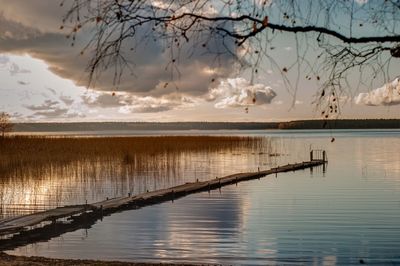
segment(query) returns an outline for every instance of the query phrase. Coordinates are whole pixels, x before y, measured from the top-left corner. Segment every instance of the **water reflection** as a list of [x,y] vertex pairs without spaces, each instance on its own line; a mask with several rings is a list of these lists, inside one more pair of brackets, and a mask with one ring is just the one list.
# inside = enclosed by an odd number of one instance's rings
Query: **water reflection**
[[[221,192],[215,191],[191,195],[173,202],[121,213],[107,217],[87,231],[81,230],[66,234],[47,243],[32,245],[14,250],[14,254],[72,258],[84,258],[152,262],[185,262],[239,264],[275,264],[358,265],[362,262],[375,265],[400,264],[400,235],[399,174],[397,152],[400,148],[400,141],[398,132],[382,137],[379,132],[358,134],[352,133],[338,135],[334,144],[330,144],[330,134],[322,135],[318,131],[314,136],[308,132],[307,137],[278,139],[275,147],[287,147],[277,152],[292,152],[287,156],[280,156],[279,160],[297,161],[311,145],[326,149],[329,157],[329,168],[325,175],[321,169],[314,169],[312,175],[309,170],[282,174],[222,188]],[[227,156],[227,152],[214,153],[229,162],[219,163],[233,168],[242,162],[251,165],[255,162],[249,158],[237,159],[238,155]],[[202,169],[213,163],[203,159]],[[275,158],[270,157],[268,163],[274,164]]]
[[[270,151],[289,155],[276,157],[263,154],[255,150],[242,157],[243,151],[221,150],[207,153],[195,161],[185,157],[178,157],[186,162],[179,163],[175,174],[188,173],[193,175],[188,179],[186,174],[182,174],[179,181],[190,180],[196,172],[198,177],[216,173],[240,170],[242,166],[251,168],[263,163],[271,165],[307,159],[307,152],[310,146],[326,149],[329,157],[329,169],[325,173],[316,167],[311,175],[308,170],[282,174],[222,188],[221,192],[199,193],[171,202],[113,215],[94,225],[88,230],[80,230],[63,235],[48,242],[31,245],[14,250],[13,254],[71,258],[94,258],[98,259],[153,262],[176,262],[242,264],[359,265],[361,260],[367,264],[386,265],[400,264],[400,230],[399,179],[400,173],[398,151],[400,147],[398,133],[391,135],[372,132],[337,134],[335,143],[330,143],[330,134],[312,133],[308,132],[299,137],[295,134],[290,138],[286,132],[281,137],[270,140]],[[192,155],[199,156],[200,152]]]

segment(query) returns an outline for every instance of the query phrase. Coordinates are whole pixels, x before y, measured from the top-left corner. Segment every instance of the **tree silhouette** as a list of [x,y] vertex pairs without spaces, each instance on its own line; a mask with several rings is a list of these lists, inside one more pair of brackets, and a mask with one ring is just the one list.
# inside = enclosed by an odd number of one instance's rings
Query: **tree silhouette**
[[[279,71],[286,86],[295,98],[300,78],[313,79],[319,84],[319,90],[316,94],[316,102],[322,110],[322,116],[326,117],[339,112],[339,95],[354,85],[349,82],[349,74],[358,73],[358,84],[368,85],[378,79],[380,83],[387,82],[391,75],[392,58],[400,58],[400,0],[373,1],[363,0],[254,0],[250,1],[234,0],[118,0],[111,1],[99,0],[74,0],[61,3],[71,5],[63,20],[62,29],[67,29],[73,45],[78,33],[85,27],[91,30],[90,41],[82,51],[91,53],[91,60],[87,66],[91,83],[103,71],[111,67],[115,68],[114,82],[117,86],[123,71],[131,63],[126,57],[128,51],[135,52],[137,44],[149,39],[159,42],[171,51],[169,67],[173,69],[177,68],[177,55],[184,50],[187,54],[200,50],[216,56],[230,55],[236,59],[240,67],[251,71],[252,77],[265,73],[263,66],[267,64]],[[277,45],[282,45],[282,37],[292,33],[293,45],[297,56],[295,61],[289,65],[282,65],[272,54]],[[222,44],[217,48],[209,43],[217,39]],[[292,72],[296,78],[289,78]],[[130,44],[130,49],[125,48]]]
[[0,130],[2,138],[4,138],[6,133],[12,131],[13,125],[10,120],[10,115],[8,113],[2,112],[0,114]]

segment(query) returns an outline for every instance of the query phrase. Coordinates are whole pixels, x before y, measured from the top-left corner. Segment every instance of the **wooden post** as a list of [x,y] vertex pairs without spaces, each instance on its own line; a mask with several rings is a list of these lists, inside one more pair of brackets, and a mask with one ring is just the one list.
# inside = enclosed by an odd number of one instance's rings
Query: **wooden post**
[[324,149],[323,154],[323,162],[326,162],[326,152]]
[[310,153],[310,161],[313,161],[313,150],[311,150]]

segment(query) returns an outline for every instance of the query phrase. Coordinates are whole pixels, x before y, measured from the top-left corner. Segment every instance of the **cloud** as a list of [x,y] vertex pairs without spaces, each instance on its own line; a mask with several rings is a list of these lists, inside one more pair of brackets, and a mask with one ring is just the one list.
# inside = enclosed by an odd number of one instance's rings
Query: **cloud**
[[84,104],[90,107],[96,107],[107,108],[118,107],[122,106],[127,105],[129,100],[129,96],[126,94],[117,94],[110,92],[101,92],[97,93],[93,91],[92,93],[88,93],[82,96],[81,99],[82,99]]
[[159,97],[145,96],[138,96],[133,94],[127,93],[99,92],[93,91],[81,97],[84,105],[85,105],[91,108],[119,108],[118,112],[123,114],[134,113],[154,113],[194,106],[199,101],[192,97],[183,95],[179,93],[173,93]]
[[22,81],[18,81],[18,84],[25,86],[25,85],[29,85],[29,82]]
[[74,100],[71,96],[66,96],[62,95],[58,98],[66,105],[69,106],[73,104]]
[[61,105],[61,103],[55,100],[47,99],[42,103],[38,105],[25,105],[24,107],[28,109],[29,110],[34,111],[34,113],[27,117],[33,119],[45,118],[49,119],[54,118],[72,118],[79,117],[81,118],[86,116],[81,112],[76,111],[70,108],[64,107],[66,106]]
[[[10,58],[6,56],[1,56],[0,54],[0,68],[4,69],[9,72],[10,75],[13,76],[20,74],[24,74],[31,73],[31,71],[20,67],[20,66],[13,62],[11,62]],[[1,36],[0,38],[0,44],[1,42]],[[1,14],[0,13],[0,18],[1,18]],[[1,35],[1,30],[0,33]],[[0,20],[1,23],[1,19]],[[0,49],[1,51],[1,47]]]
[[59,102],[53,100],[47,99],[42,104],[38,105],[25,105],[25,109],[26,108],[33,111],[44,111],[55,108],[59,103]]
[[385,106],[396,105],[400,104],[400,81],[398,77],[396,79],[388,83],[381,87],[371,91],[367,93],[360,93],[355,99],[355,103],[360,105],[375,106],[381,106],[381,105]]
[[62,21],[61,20],[67,9],[70,6],[67,0],[65,6],[60,6],[60,1],[47,0],[32,0],[28,1],[24,0],[0,0],[1,11],[3,15],[6,19],[15,21],[22,25],[27,26],[34,26],[42,32],[54,32],[58,31]]
[[9,57],[2,55],[0,55],[0,66],[4,66],[8,64],[10,61]]
[[55,90],[51,88],[45,88],[52,93],[54,95],[58,94],[57,93],[56,90]]
[[238,107],[253,105],[259,105],[270,104],[272,100],[277,94],[269,87],[262,84],[256,84],[252,85],[250,82],[243,78],[229,78],[225,80],[222,80],[216,88],[211,89],[208,96],[208,100],[217,102],[213,105],[217,108]]
[[[236,56],[236,47],[233,40],[225,39],[217,35],[202,34],[198,36],[189,36],[189,42],[181,42],[179,49],[179,55],[174,53],[175,58],[171,58],[171,49],[166,49],[164,43],[154,34],[150,27],[137,30],[135,39],[128,39],[122,47],[122,51],[127,60],[133,63],[132,70],[126,71],[118,84],[118,91],[133,93],[143,96],[161,97],[178,91],[191,96],[201,96],[207,94],[211,81],[226,78],[234,71]],[[49,70],[60,76],[74,81],[77,85],[84,86],[88,85],[86,66],[90,59],[90,52],[80,55],[80,51],[90,39],[94,30],[88,27],[78,34],[74,47],[70,45],[72,41],[65,38],[66,31],[58,30],[64,12],[57,1],[49,0],[34,1],[10,0],[0,0],[4,15],[0,15],[0,53],[28,54],[34,57],[45,61],[49,66]],[[100,75],[95,81],[93,89],[105,91],[115,90],[114,77],[114,69],[112,65]],[[203,71],[206,67],[219,70],[212,73]],[[228,48],[232,53],[220,53]],[[135,52],[130,51],[131,47],[135,47]],[[171,60],[175,60],[175,64],[171,64]]]
[[34,117],[38,117],[53,118],[58,118],[66,115],[68,110],[67,108],[55,107],[54,108],[47,110],[38,111],[33,114]]
[[148,97],[150,96],[145,97],[141,97],[133,96],[131,99],[131,104],[120,108],[119,111],[121,113],[154,113],[167,111],[171,110],[184,108],[191,107],[196,105],[196,100],[189,97],[178,94],[173,94],[165,96],[160,98]]
[[11,114],[11,118],[19,118],[23,117],[23,114],[22,114],[18,112],[15,112]]
[[19,74],[24,74],[31,73],[31,71],[29,70],[20,68],[17,64],[13,63],[11,63],[8,70],[10,74],[11,75],[13,76]]
[[144,97],[140,98],[134,99],[134,101],[131,105],[127,106],[124,106],[119,109],[119,112],[124,114],[135,113],[155,113],[167,111],[174,109],[176,106],[172,103],[168,101],[164,101],[156,98],[150,97]]

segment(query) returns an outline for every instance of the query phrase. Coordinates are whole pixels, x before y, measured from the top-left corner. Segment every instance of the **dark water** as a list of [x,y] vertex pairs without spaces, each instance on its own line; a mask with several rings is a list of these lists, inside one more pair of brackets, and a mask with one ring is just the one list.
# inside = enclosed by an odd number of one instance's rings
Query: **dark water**
[[[183,262],[237,264],[283,264],[344,265],[365,263],[379,265],[400,263],[400,131],[378,131],[278,132],[255,132],[272,139],[272,149],[290,154],[273,159],[269,156],[267,168],[274,164],[306,160],[310,147],[327,149],[329,163],[325,174],[321,168],[281,174],[222,188],[222,190],[196,194],[168,203],[125,212],[106,217],[88,230],[79,230],[54,239],[48,242],[31,245],[14,250],[13,254],[45,256],[63,258],[82,258],[152,262]],[[234,172],[242,168],[253,168],[264,162],[256,153],[224,156],[211,169],[206,162],[197,167],[196,175],[205,177],[220,169],[220,173]],[[329,142],[333,135],[337,140],[333,143]],[[190,169],[195,165],[186,165]]]

